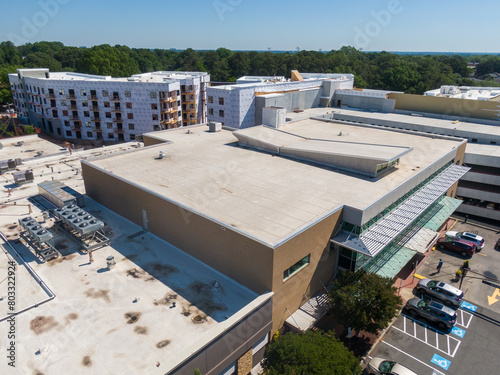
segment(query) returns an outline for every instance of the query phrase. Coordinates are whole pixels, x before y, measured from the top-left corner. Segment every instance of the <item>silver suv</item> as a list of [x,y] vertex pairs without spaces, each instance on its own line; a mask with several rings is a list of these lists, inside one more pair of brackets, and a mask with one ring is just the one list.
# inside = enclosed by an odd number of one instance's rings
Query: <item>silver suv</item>
[[428,279],[420,280],[416,287],[418,293],[427,295],[442,302],[445,306],[458,308],[462,302],[463,296],[463,292],[459,289],[451,285],[444,282],[435,280]]
[[420,316],[422,321],[425,323],[430,322],[436,323],[436,324],[440,330],[452,329],[456,322],[457,316],[455,310],[433,301],[425,301],[415,297],[411,299],[407,302],[406,307],[409,315],[413,317]]

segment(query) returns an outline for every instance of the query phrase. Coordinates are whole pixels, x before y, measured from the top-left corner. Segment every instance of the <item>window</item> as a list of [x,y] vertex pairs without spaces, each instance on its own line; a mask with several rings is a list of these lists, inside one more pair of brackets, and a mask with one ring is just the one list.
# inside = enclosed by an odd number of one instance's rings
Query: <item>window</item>
[[63,112],[62,110],[63,116],[68,116],[68,111],[67,110],[63,110]]
[[87,94],[86,95],[86,90],[85,89],[81,89],[80,92],[81,96],[86,96]]
[[131,92],[129,91],[125,91],[125,97],[130,98],[131,96]]
[[127,113],[127,119],[133,119],[134,118],[133,113]]
[[219,117],[224,117],[224,110],[219,110]]
[[110,108],[110,102],[104,102],[104,107],[109,108]]
[[65,120],[64,122],[64,126],[70,126],[70,124],[68,120]]
[[135,134],[129,134],[129,137],[130,141],[134,141],[135,139]]
[[268,333],[253,346],[252,355],[254,355],[260,351],[269,341],[269,333]]
[[114,134],[113,133],[109,133],[108,135],[108,139],[114,139]]
[[106,118],[111,118],[111,112],[106,112],[105,115]]
[[91,132],[87,132],[87,137],[92,138],[93,137],[93,133]]
[[126,102],[126,108],[128,109],[132,109],[132,102]]
[[128,124],[129,130],[134,130],[135,128],[134,124]]
[[[104,97],[108,97],[108,91],[107,90],[103,90],[102,93],[102,94]],[[109,106],[109,103],[108,104]]]
[[106,123],[107,129],[111,129],[113,126],[113,124],[109,122]]
[[156,99],[157,97],[157,93],[155,92],[150,92],[150,95],[151,99]]
[[86,128],[87,127],[91,127],[91,122],[87,121],[85,123]]
[[151,105],[151,109],[153,110],[157,110],[158,109],[158,105],[154,103],[152,104]]
[[88,107],[88,101],[84,100],[83,102],[82,100],[82,106],[87,107]]
[[64,95],[64,90],[63,89],[59,89],[59,93],[60,95]]
[[208,114],[210,115],[213,115],[214,113],[213,108],[209,108],[208,110]]
[[72,137],[72,132],[68,130],[66,132],[66,136],[71,137]]
[[84,117],[89,117],[90,115],[89,116],[89,111],[84,111],[83,114],[84,112]]
[[208,103],[213,103],[213,96],[208,96]]
[[157,114],[153,114],[152,116],[152,120],[157,121],[158,119],[158,115]]
[[60,135],[61,135],[61,129],[59,128],[55,129],[57,130],[57,134]]
[[224,105],[224,98],[219,98],[219,105]]
[[64,99],[61,100],[61,105],[64,106],[68,105],[67,104],[66,100]]
[[302,259],[286,270],[284,271],[283,280],[285,280],[291,276],[296,273],[301,269],[305,267],[306,265],[310,263],[310,254],[307,255],[307,256]]

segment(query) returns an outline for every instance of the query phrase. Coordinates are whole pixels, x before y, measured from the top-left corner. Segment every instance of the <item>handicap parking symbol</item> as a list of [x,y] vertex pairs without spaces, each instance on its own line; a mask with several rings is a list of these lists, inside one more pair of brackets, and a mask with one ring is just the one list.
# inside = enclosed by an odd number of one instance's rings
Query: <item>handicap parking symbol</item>
[[466,331],[457,327],[453,327],[452,331],[451,329],[451,333],[452,333],[461,338],[463,338],[465,334]]
[[442,368],[446,370],[448,370],[449,367],[451,363],[452,362],[436,354],[435,353],[431,361],[431,362],[436,364]]
[[463,301],[461,305],[461,307],[468,310],[472,312],[476,312],[477,308],[478,307],[467,302]]

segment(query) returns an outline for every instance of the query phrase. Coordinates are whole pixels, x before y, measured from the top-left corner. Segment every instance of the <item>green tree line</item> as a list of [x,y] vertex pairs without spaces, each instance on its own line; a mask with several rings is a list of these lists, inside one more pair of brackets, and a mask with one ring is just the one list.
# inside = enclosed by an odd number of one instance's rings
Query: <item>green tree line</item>
[[225,48],[205,51],[196,51],[190,48],[182,51],[174,50],[135,48],[119,45],[101,45],[85,48],[66,46],[60,42],[39,42],[16,46],[10,42],[1,42],[0,47],[0,104],[12,101],[6,74],[15,72],[17,68],[48,68],[52,71],[63,71],[123,77],[144,72],[161,70],[188,71],[207,71],[214,82],[234,82],[238,77],[246,75],[276,75],[290,77],[290,72],[295,69],[304,72],[339,73],[351,73],[355,75],[355,87],[394,90],[418,94],[430,89],[438,88],[442,85],[494,85],[494,81],[485,81],[479,82],[469,79],[470,70],[467,66],[468,61],[478,61],[477,70],[483,74],[500,71],[500,56],[425,55],[400,55],[387,52],[362,52],[352,47],[345,47],[325,53],[316,51],[305,51],[280,53],[248,51],[232,51]]

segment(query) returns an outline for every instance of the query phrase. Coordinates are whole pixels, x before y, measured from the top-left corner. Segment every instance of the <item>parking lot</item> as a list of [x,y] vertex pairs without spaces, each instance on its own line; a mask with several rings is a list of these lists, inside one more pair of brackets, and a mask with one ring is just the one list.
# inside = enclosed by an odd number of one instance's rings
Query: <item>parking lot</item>
[[[464,279],[461,288],[464,292],[464,301],[457,311],[457,322],[453,329],[446,332],[439,331],[434,325],[424,324],[418,316],[414,319],[407,315],[405,309],[371,352],[369,357],[380,357],[396,361],[408,367],[420,375],[460,374],[498,374],[498,359],[500,343],[500,291],[496,286],[500,283],[497,276],[500,265],[500,251],[493,249],[499,235],[497,230],[459,221],[453,226],[452,230],[474,232],[485,238],[485,245],[483,249],[470,258],[470,271]],[[455,275],[456,270],[463,264],[464,258],[457,254],[444,250],[436,249],[425,259],[416,272],[423,277],[440,280],[459,287],[460,281]],[[435,268],[441,258],[445,262],[439,274]],[[410,296],[407,291],[405,298]]]

